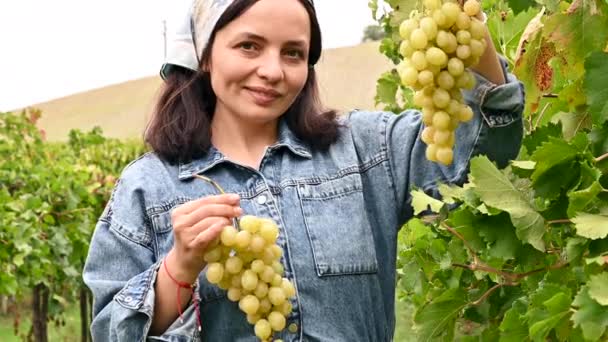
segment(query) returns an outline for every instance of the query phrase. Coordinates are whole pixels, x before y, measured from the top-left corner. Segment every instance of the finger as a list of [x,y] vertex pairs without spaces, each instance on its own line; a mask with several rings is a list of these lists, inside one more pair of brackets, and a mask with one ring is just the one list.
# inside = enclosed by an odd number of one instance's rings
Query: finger
[[215,239],[220,235],[226,222],[221,221],[213,224],[206,229],[200,232],[188,245],[189,248],[194,249],[198,249],[205,248]]
[[203,205],[214,204],[239,205],[240,201],[240,196],[237,194],[223,194],[219,195],[215,195],[207,196],[194,200],[185,203],[176,208],[174,212],[179,215],[188,214],[192,212]]
[[188,226],[193,226],[208,217],[222,217],[231,218],[240,216],[242,213],[242,209],[236,206],[223,204],[209,204],[200,207],[191,213],[185,216],[184,220],[181,224]]
[[189,229],[189,234],[195,236],[199,234],[203,231],[210,228],[212,226],[217,224],[221,224],[223,226],[231,225],[232,221],[225,217],[208,217],[197,223]]

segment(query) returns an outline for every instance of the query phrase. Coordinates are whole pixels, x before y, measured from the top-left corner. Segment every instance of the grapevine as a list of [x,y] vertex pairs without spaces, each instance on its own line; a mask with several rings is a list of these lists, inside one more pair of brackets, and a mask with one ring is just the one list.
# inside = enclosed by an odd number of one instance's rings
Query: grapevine
[[[487,17],[487,29],[497,51],[507,62],[510,70],[524,86],[526,99],[523,122],[525,134],[519,154],[506,168],[500,169],[485,156],[475,156],[470,160],[468,180],[464,185],[438,185],[438,198],[432,198],[422,191],[414,188],[411,195],[415,217],[401,229],[398,244],[397,272],[399,276],[395,341],[608,341],[608,217],[608,78],[608,3],[599,0],[547,1],[484,0],[483,5]],[[421,23],[426,14],[418,14],[423,5],[428,8],[433,1],[389,1],[393,11],[381,18],[388,36],[381,44],[381,50],[398,65],[403,58],[404,44],[400,32],[402,22],[415,18]],[[391,79],[384,74],[377,85],[387,109],[401,106],[398,92],[385,87]],[[422,61],[408,50],[408,62],[419,67]],[[473,13],[477,5],[464,5],[463,12]],[[456,40],[468,39],[467,33],[456,33]]]

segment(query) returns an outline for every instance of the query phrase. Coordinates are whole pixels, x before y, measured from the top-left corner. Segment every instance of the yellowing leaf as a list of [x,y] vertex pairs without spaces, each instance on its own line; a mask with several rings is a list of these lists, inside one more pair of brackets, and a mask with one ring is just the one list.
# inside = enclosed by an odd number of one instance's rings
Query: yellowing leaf
[[579,213],[571,220],[575,223],[575,227],[578,235],[594,240],[599,239],[605,238],[608,234],[608,216],[601,215],[597,215],[585,213]]
[[600,274],[596,275],[590,277],[590,281],[588,282],[589,290],[589,296],[596,301],[602,305],[608,306],[608,271]]
[[438,213],[445,204],[445,203],[430,196],[419,190],[415,190],[411,192],[412,200],[412,206],[414,209],[414,214],[416,215],[424,211],[428,210],[429,207],[434,212]]

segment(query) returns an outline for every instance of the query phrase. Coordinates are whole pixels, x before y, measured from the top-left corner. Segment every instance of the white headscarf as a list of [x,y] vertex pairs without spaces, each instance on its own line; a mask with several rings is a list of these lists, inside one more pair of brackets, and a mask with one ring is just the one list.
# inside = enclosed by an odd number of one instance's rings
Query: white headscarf
[[[191,4],[177,26],[175,31],[169,38],[167,42],[167,54],[166,59],[161,68],[160,74],[163,79],[170,73],[173,66],[183,67],[193,71],[197,71],[202,54],[209,41],[212,32],[221,16],[225,11],[235,0],[193,0]],[[308,0],[312,5],[314,0]]]

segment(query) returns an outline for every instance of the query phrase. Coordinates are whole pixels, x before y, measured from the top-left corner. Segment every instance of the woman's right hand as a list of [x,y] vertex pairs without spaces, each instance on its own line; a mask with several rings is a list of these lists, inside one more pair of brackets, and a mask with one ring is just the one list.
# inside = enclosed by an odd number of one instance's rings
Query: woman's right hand
[[242,215],[239,196],[235,194],[221,194],[202,198],[188,202],[174,209],[171,215],[174,235],[174,244],[165,261],[169,262],[177,279],[190,283],[194,282],[206,264],[203,258],[205,253],[214,240],[219,236],[224,226],[232,224],[232,219]]

